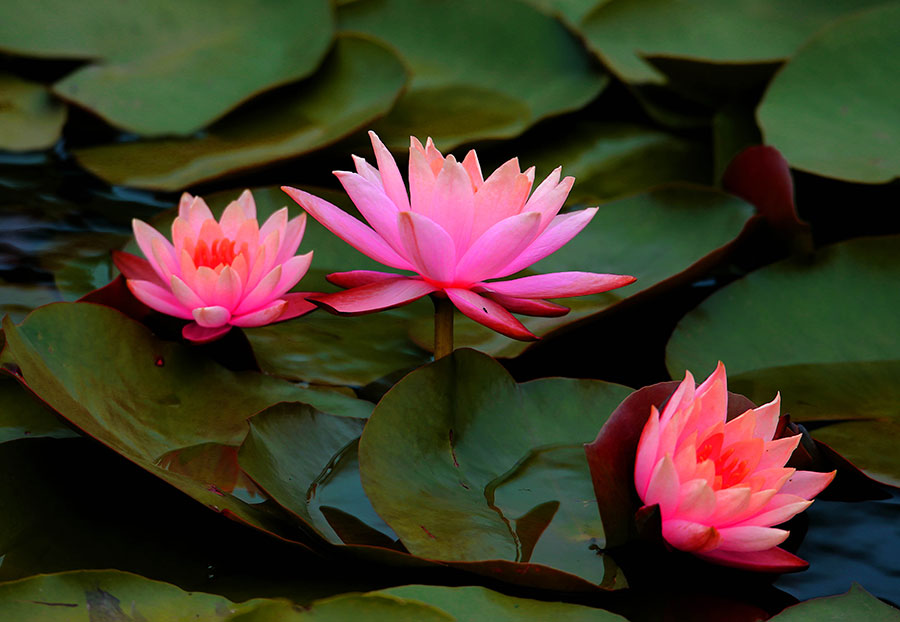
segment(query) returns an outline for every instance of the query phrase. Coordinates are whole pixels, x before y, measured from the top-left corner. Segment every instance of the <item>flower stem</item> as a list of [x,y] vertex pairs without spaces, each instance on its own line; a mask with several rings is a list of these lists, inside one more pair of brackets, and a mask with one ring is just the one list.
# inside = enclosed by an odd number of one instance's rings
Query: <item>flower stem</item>
[[454,305],[449,298],[441,296],[432,296],[435,308],[434,335],[434,357],[436,360],[453,352]]

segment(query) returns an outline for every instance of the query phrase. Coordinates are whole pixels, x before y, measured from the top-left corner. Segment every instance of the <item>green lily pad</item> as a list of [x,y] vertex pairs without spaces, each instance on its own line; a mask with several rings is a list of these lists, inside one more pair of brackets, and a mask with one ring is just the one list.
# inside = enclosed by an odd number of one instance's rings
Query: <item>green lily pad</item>
[[626,82],[661,83],[665,81],[664,75],[645,60],[649,57],[671,57],[714,64],[748,65],[781,61],[790,57],[809,35],[831,20],[851,11],[881,3],[877,0],[843,0],[825,3],[814,0],[800,0],[788,3],[771,0],[738,0],[731,2],[719,2],[715,0],[692,0],[674,3],[663,0],[611,0],[600,5],[582,20],[581,29],[589,44],[612,71]]
[[165,620],[169,622],[302,622],[310,620],[321,622],[339,622],[356,618],[376,622],[450,622],[453,617],[429,605],[378,593],[342,595],[317,601],[302,607],[284,599],[256,599],[238,604],[218,595],[199,592],[186,592],[173,585],[118,571],[80,571],[38,576],[0,585],[0,614],[5,619],[21,622],[70,622],[74,620],[137,622],[148,620]]
[[708,149],[704,146],[649,127],[631,124],[580,121],[564,126],[564,132],[557,141],[542,140],[536,150],[534,143],[520,157],[520,161],[536,166],[536,179],[542,179],[558,166],[563,165],[563,175],[575,176],[576,182],[567,200],[567,205],[594,204],[649,189],[662,184],[679,181],[684,182],[707,183],[711,181],[711,158]]
[[[592,438],[621,399],[630,392],[626,387],[595,381],[548,379],[517,385],[500,365],[486,355],[463,349],[409,374],[384,397],[367,425],[360,442],[359,457],[363,488],[377,511],[413,555],[454,562],[470,563],[488,560],[505,560],[532,567],[539,565],[548,579],[555,574],[569,575],[573,585],[583,581],[609,589],[624,586],[624,579],[600,552],[605,543],[582,444]],[[541,541],[545,533],[549,539],[546,546]]]
[[32,395],[17,382],[4,374],[0,374],[0,443],[25,438],[49,437],[54,438],[71,438],[79,436],[62,422],[53,410],[49,408]]
[[[17,365],[22,383],[78,428],[216,511],[227,512],[259,528],[282,533],[281,518],[226,491],[229,484],[205,479],[209,472],[198,462],[194,469],[171,469],[167,463],[173,451],[207,443],[237,446],[248,432],[247,419],[264,408],[282,401],[303,401],[329,413],[359,418],[368,415],[369,404],[337,392],[318,390],[254,372],[231,372],[203,357],[198,350],[155,339],[145,327],[110,308],[86,303],[61,303],[38,308],[18,327],[7,318],[2,325],[7,339],[0,361]],[[286,537],[299,538],[294,527]]]
[[529,6],[513,0],[434,2],[427,0],[362,0],[341,6],[337,14],[341,31],[360,32],[382,39],[396,49],[412,70],[412,84],[387,117],[372,126],[387,145],[400,151],[409,146],[409,136],[432,137],[443,150],[474,140],[515,136],[542,118],[581,108],[602,90],[609,79],[593,65],[585,48],[561,23]]
[[421,585],[406,585],[372,593],[392,595],[408,601],[420,601],[439,608],[451,614],[459,622],[481,622],[488,619],[494,622],[513,622],[525,620],[554,620],[560,622],[625,621],[622,617],[608,611],[573,604],[556,602],[546,602],[509,596],[479,586],[452,587]]
[[351,36],[341,36],[315,75],[302,83],[278,91],[212,125],[199,137],[173,138],[105,145],[78,150],[73,153],[81,165],[112,184],[163,190],[176,190],[232,173],[308,153],[334,142],[388,112],[406,83],[406,71],[398,58],[379,43]]
[[147,6],[135,4],[110,5],[100,0],[71,3],[64,0],[48,0],[41,2],[21,2],[0,25],[0,49],[20,55],[56,58],[91,59],[90,63],[65,77],[53,87],[56,94],[88,109],[120,128],[147,136],[186,135],[199,130],[259,92],[308,76],[319,65],[332,39],[332,10],[327,0],[301,0],[285,3],[200,0],[188,3],[171,0]]
[[548,14],[557,16],[574,28],[593,10],[599,5],[610,0],[527,0],[528,3],[533,5]]
[[59,138],[67,116],[67,108],[63,103],[52,97],[44,85],[27,81],[10,74],[0,73],[0,149],[14,151],[42,150],[52,147]]
[[900,317],[897,313],[900,295],[895,285],[900,277],[900,235],[853,240],[820,249],[809,260],[787,260],[762,268],[716,292],[682,320],[676,328],[667,348],[668,368],[675,378],[688,368],[698,377],[704,377],[720,359],[728,366],[730,388],[758,402],[769,401],[780,390],[784,409],[798,421],[855,420],[854,424],[814,429],[813,436],[833,445],[834,449],[873,475],[900,480],[900,462],[895,451],[881,452],[870,450],[887,437],[900,435]]
[[859,585],[854,584],[846,594],[812,599],[787,608],[780,613],[769,619],[775,622],[821,622],[827,620],[865,620],[871,622],[900,622],[900,610],[894,608],[871,595]]
[[900,59],[895,52],[900,19],[900,3],[893,2],[834,21],[815,35],[778,74],[770,86],[758,110],[758,116],[767,143],[777,146],[794,168],[837,179],[867,183],[884,183],[900,176],[900,155],[896,146],[900,141],[900,112],[896,103],[900,94],[896,79],[900,69]]

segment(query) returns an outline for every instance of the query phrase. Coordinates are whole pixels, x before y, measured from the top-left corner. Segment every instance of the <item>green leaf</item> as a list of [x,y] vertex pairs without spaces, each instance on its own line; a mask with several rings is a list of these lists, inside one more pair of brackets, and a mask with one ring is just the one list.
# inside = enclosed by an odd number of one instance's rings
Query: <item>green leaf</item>
[[145,135],[189,134],[200,129],[259,92],[309,75],[322,60],[333,35],[330,3],[325,0],[299,0],[288,3],[257,0],[252,2],[205,0],[189,3],[170,0],[149,5],[125,3],[112,4],[97,0],[72,3],[65,0],[19,1],[0,25],[0,49],[20,55],[56,58],[91,59],[90,63],[65,77],[53,87],[57,94],[88,109],[122,129]]
[[67,116],[67,109],[65,105],[51,96],[45,86],[24,80],[13,75],[0,72],[0,149],[14,151],[40,150],[52,147],[59,138]]
[[234,483],[211,481],[205,478],[210,472],[201,460],[192,468],[171,469],[173,452],[206,443],[235,446],[241,442],[248,430],[246,419],[265,408],[281,401],[304,401],[326,412],[353,417],[366,417],[369,407],[366,403],[332,391],[316,390],[255,372],[231,372],[206,359],[198,349],[156,339],[146,328],[110,308],[84,303],[59,303],[37,309],[18,327],[7,318],[3,324],[7,342],[0,361],[15,363],[21,371],[21,380],[35,394],[81,430],[215,510],[227,511],[258,528],[283,532],[282,520],[226,491]]
[[867,183],[884,183],[900,176],[900,112],[896,103],[900,94],[896,79],[900,69],[900,60],[895,52],[900,19],[900,3],[894,2],[836,20],[820,31],[793,57],[772,82],[758,110],[758,116],[767,143],[777,146],[794,168],[837,179]]
[[669,57],[715,64],[730,64],[732,71],[740,70],[737,64],[750,65],[788,59],[808,36],[830,20],[864,6],[879,4],[879,0],[841,0],[826,3],[815,0],[798,0],[788,3],[772,0],[736,0],[728,3],[715,0],[688,0],[674,3],[666,0],[612,0],[602,4],[582,21],[581,28],[590,45],[610,69],[626,82],[664,83],[663,74],[644,60],[649,57]]
[[410,601],[420,601],[439,608],[451,614],[459,622],[481,622],[488,619],[494,622],[512,622],[524,620],[551,620],[562,622],[625,621],[622,617],[611,612],[579,605],[557,602],[546,602],[509,596],[479,586],[452,587],[421,585],[407,585],[379,591],[371,594],[388,594]]
[[0,585],[0,617],[19,622],[70,622],[75,619],[88,619],[92,622],[143,622],[149,620],[162,620],[173,622],[302,622],[309,620],[320,622],[342,622],[349,619],[363,619],[373,622],[435,622],[452,621],[454,617],[423,603],[403,600],[386,594],[350,594],[324,599],[302,607],[283,599],[255,599],[238,605],[221,596],[199,592],[186,592],[173,585],[118,571],[80,571],[38,576]]
[[769,401],[780,390],[784,410],[800,421],[853,419],[856,423],[813,430],[813,434],[873,474],[900,480],[900,462],[895,451],[876,451],[889,431],[891,436],[900,435],[900,393],[897,389],[900,372],[900,291],[894,286],[900,278],[900,236],[855,239],[821,249],[809,260],[786,260],[755,271],[713,294],[679,323],[667,347],[668,368],[675,378],[688,369],[701,378],[711,371],[718,359],[726,363],[731,388],[759,403]]
[[62,422],[54,412],[32,395],[17,382],[4,374],[0,374],[0,443],[25,438],[49,437],[54,438],[69,438],[79,436]]
[[582,444],[592,439],[617,404],[630,392],[627,388],[598,381],[548,379],[517,385],[500,365],[485,355],[469,350],[460,350],[408,375],[383,398],[365,429],[359,448],[362,484],[375,509],[413,555],[457,562],[501,560],[541,566],[548,581],[559,571],[608,588],[622,586],[623,580],[599,553],[604,541]]
[[581,108],[602,90],[609,79],[591,64],[591,59],[579,41],[559,22],[515,0],[434,2],[430,0],[362,0],[342,6],[338,12],[340,30],[362,32],[383,40],[396,49],[408,64],[413,75],[410,87],[387,117],[373,127],[391,148],[404,149],[409,145],[409,136],[432,137],[441,149],[448,149],[467,141],[515,136],[542,118]]
[[105,145],[78,150],[73,153],[81,165],[112,184],[163,190],[176,190],[232,173],[305,154],[332,143],[385,114],[392,106],[406,82],[406,70],[394,54],[375,42],[351,36],[341,36],[317,73],[310,79],[272,94],[214,124],[199,137],[173,138]]
[[900,611],[872,596],[857,584],[853,584],[849,591],[845,594],[814,599],[791,606],[771,618],[771,622],[818,622],[846,620],[865,620],[869,622],[895,622],[900,621]]

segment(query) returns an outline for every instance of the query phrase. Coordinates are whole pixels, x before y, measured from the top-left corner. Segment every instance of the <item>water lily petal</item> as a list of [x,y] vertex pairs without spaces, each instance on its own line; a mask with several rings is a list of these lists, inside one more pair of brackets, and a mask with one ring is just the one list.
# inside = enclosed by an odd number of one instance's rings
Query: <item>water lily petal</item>
[[352,157],[356,170],[358,174],[372,183],[383,191],[383,185],[381,176],[377,169],[370,164],[363,158],[353,155],[350,157]]
[[140,280],[127,280],[126,284],[134,296],[143,303],[154,310],[176,317],[186,319],[192,319],[191,311],[182,306],[176,298],[167,290],[152,282]]
[[[570,176],[565,178],[561,181],[545,188],[544,185],[553,175],[538,187],[523,207],[523,211],[535,211],[541,214],[541,230],[543,231],[558,214],[565,202],[576,179]],[[555,178],[558,179],[560,169],[555,169]]]
[[193,309],[192,314],[194,319],[201,327],[212,328],[218,327],[228,323],[231,318],[231,314],[229,310],[224,307],[217,305],[202,307]]
[[287,305],[286,301],[282,299],[276,299],[264,306],[249,313],[236,316],[231,319],[231,324],[235,326],[246,327],[254,327],[268,324],[280,319]]
[[497,278],[513,274],[531,265],[553,253],[567,243],[587,225],[596,213],[598,208],[589,208],[556,216],[544,230],[516,257],[506,266],[492,277]]
[[532,242],[537,234],[540,218],[538,214],[529,212],[513,216],[495,224],[477,239],[469,248],[456,267],[455,272],[456,281],[462,283],[476,283],[485,279],[503,276],[497,273],[511,261],[520,255]]
[[722,527],[719,531],[721,538],[720,548],[724,550],[742,552],[767,550],[780,544],[790,535],[788,531],[774,528],[750,525],[751,526]]
[[762,551],[735,552],[716,549],[698,554],[699,557],[709,560],[721,565],[755,571],[779,573],[800,571],[808,567],[810,563],[778,547]]
[[264,276],[254,288],[247,294],[234,311],[234,315],[241,315],[249,313],[258,309],[266,305],[272,300],[279,297],[273,293],[282,278],[282,265],[276,265],[268,274]]
[[326,278],[329,282],[343,288],[351,288],[391,279],[400,278],[402,275],[377,271],[361,270],[335,273],[328,274]]
[[559,272],[529,276],[503,281],[496,281],[482,284],[490,291],[505,295],[523,298],[557,298],[577,296],[599,293],[627,285],[635,281],[634,277],[622,275],[588,273],[584,272]]
[[165,287],[166,283],[162,281],[159,275],[147,260],[136,255],[115,249],[112,253],[112,259],[114,264],[126,279],[149,281],[161,287]]
[[[165,237],[148,224],[138,219],[132,219],[132,226],[136,242],[150,265],[164,283],[168,282],[168,275],[174,271],[170,267],[177,264],[174,247],[171,244]],[[167,265],[168,269],[162,268],[153,251],[153,244],[155,240],[161,247],[162,254],[168,253],[171,258],[171,263]]]
[[452,282],[455,263],[455,247],[454,242],[447,232],[438,224],[429,218],[411,211],[399,212],[397,217],[399,233],[408,257],[416,267],[416,271],[433,281],[440,282]]
[[316,292],[295,292],[284,294],[281,298],[286,304],[278,318],[278,322],[304,315],[317,309],[317,306],[308,300],[308,297],[316,294]]
[[455,256],[460,257],[468,247],[473,231],[473,220],[475,213],[475,195],[467,172],[452,155],[447,157],[440,172],[436,177],[432,193],[432,201],[431,218],[446,231],[455,242]]
[[679,500],[680,482],[678,474],[673,461],[669,455],[665,455],[656,464],[650,478],[643,500],[648,505],[660,505],[660,511],[664,517],[672,515],[677,509]]
[[398,209],[394,203],[384,192],[381,188],[357,174],[337,170],[335,173],[348,195],[372,228],[399,254],[404,254],[403,246],[398,231],[397,219]]
[[314,302],[324,306],[337,313],[351,315],[387,309],[402,305],[417,299],[436,290],[435,286],[416,278],[404,277],[399,277],[392,279],[382,280],[333,294],[319,294],[308,298]]
[[825,473],[806,471],[796,471],[781,488],[780,493],[795,495],[807,499],[811,499],[817,495],[829,485],[834,478],[836,471]]
[[220,338],[226,334],[231,330],[232,326],[227,324],[216,327],[203,327],[195,322],[191,322],[182,328],[182,336],[189,341],[200,344],[210,342]]
[[369,130],[369,135],[375,152],[379,173],[381,177],[385,193],[399,210],[410,210],[410,205],[405,186],[401,174],[393,157],[374,132]]
[[282,269],[281,277],[273,293],[273,297],[280,297],[297,284],[307,272],[313,259],[313,250],[308,253],[292,257],[286,261],[281,265]]
[[677,549],[689,552],[701,552],[713,549],[720,543],[721,537],[716,528],[712,526],[687,520],[676,519],[662,522],[662,532],[664,539]]
[[563,316],[569,313],[570,309],[564,306],[544,300],[524,298],[520,298],[496,293],[478,286],[471,288],[476,292],[480,293],[499,304],[509,311],[514,313],[531,316],[546,317],[558,317]]
[[534,179],[520,172],[518,158],[513,158],[502,165],[487,178],[478,190],[474,198],[475,213],[472,228],[472,238],[476,239],[493,226],[498,223],[510,217],[521,213]]
[[537,338],[505,309],[497,303],[481,296],[474,292],[466,289],[448,288],[444,291],[458,309],[466,316],[500,333],[512,338],[525,341]]

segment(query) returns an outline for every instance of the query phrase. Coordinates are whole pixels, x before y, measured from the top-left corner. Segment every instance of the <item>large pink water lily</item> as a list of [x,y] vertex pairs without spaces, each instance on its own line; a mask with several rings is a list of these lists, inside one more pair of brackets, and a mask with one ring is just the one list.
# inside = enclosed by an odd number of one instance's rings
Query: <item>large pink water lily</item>
[[671,546],[720,564],[763,571],[788,571],[807,567],[805,561],[778,547],[790,533],[775,527],[807,508],[814,497],[831,482],[835,474],[796,470],[784,466],[800,441],[800,435],[774,439],[779,417],[780,397],[726,422],[727,394],[725,367],[720,363],[714,373],[697,388],[689,371],[660,414],[654,406],[643,429],[636,455],[634,479],[638,494],[647,506],[658,505],[662,521],[662,536]]
[[511,280],[487,282],[516,273],[559,249],[587,225],[598,208],[558,215],[575,179],[569,177],[560,180],[560,168],[555,169],[533,192],[534,168],[521,173],[517,159],[509,160],[484,180],[475,151],[470,151],[461,163],[451,155],[445,158],[428,138],[425,146],[412,137],[409,164],[409,195],[395,160],[375,134],[370,132],[378,168],[355,156],[356,173],[339,171],[335,173],[370,227],[326,201],[293,187],[282,188],[299,204],[328,229],[365,254],[390,267],[415,272],[415,276],[373,271],[355,271],[331,274],[328,280],[349,290],[312,299],[342,314],[359,314],[399,306],[429,294],[448,297],[463,314],[509,337],[526,340],[535,338],[510,312],[539,316],[559,316],[569,311],[566,307],[544,300],[604,292],[634,282],[634,277],[582,272],[566,272],[528,276]]
[[216,220],[204,200],[186,193],[181,198],[178,215],[172,224],[172,242],[145,222],[135,219],[133,223],[135,238],[146,260],[124,254],[117,255],[116,263],[126,277],[129,290],[147,306],[166,314],[193,321],[184,327],[183,336],[191,341],[204,342],[221,337],[234,326],[249,327],[258,326],[299,316],[317,308],[305,299],[310,293],[287,293],[306,274],[314,254],[295,255],[305,231],[306,214],[289,220],[286,207],[272,214],[261,227],[257,221],[255,203],[250,192],[245,191],[223,211],[220,221]]

